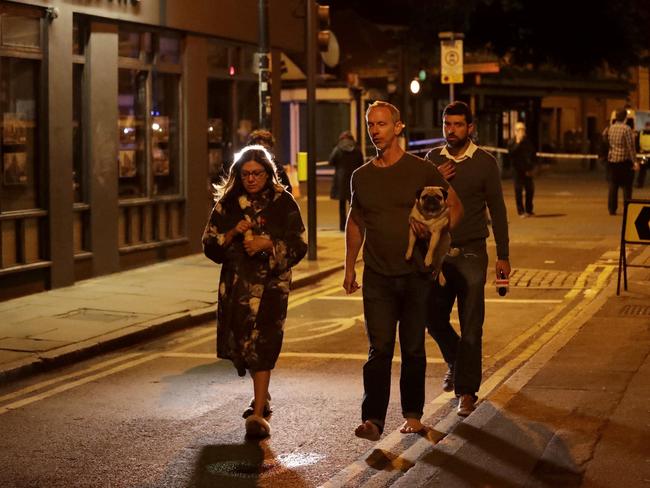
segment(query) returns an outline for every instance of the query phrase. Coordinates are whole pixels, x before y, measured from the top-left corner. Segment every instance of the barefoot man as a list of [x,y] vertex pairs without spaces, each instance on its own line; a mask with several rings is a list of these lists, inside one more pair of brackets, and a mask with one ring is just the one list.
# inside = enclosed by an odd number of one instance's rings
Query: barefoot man
[[[363,368],[364,392],[361,417],[363,422],[355,429],[355,435],[375,442],[382,434],[390,396],[391,368],[398,323],[401,355],[400,393],[402,412],[405,421],[401,428],[401,433],[417,433],[424,429],[421,419],[423,413],[426,360],[424,342],[428,300],[432,276],[424,267],[422,253],[417,250],[410,261],[405,260],[409,229],[409,214],[416,197],[416,192],[426,186],[441,186],[449,190],[448,201],[452,228],[462,217],[462,206],[456,194],[433,165],[415,156],[405,153],[398,143],[398,137],[404,127],[397,108],[386,102],[375,102],[366,111],[367,130],[377,151],[376,157],[355,171],[351,179],[352,200],[346,226],[345,276],[343,286],[349,295],[361,288],[356,279],[355,263],[363,245],[363,297],[365,324],[369,345],[368,359]],[[426,228],[415,221],[411,225],[418,236],[426,238]]]

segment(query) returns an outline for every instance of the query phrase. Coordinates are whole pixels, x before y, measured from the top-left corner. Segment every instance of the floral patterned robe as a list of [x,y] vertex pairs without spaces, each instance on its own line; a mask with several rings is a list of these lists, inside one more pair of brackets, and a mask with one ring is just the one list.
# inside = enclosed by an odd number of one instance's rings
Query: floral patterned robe
[[[293,197],[280,186],[265,190],[258,200],[249,200],[246,194],[225,203],[218,201],[214,207],[204,232],[202,240],[205,255],[216,263],[222,264],[218,295],[217,320],[217,357],[232,360],[240,376],[245,375],[247,369],[253,372],[273,369],[281,349],[291,280],[291,268],[303,258],[307,250],[304,234],[305,230],[298,207]],[[242,235],[237,235],[227,247],[223,246],[226,232],[233,228],[242,219],[253,221],[253,233],[257,235],[267,234],[273,242],[273,251],[250,256],[245,252]]]

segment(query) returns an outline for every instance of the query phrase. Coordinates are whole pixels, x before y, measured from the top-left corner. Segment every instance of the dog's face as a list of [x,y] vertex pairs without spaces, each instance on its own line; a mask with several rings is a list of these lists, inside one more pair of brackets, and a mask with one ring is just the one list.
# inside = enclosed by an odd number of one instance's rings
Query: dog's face
[[422,214],[424,216],[434,216],[436,215],[446,208],[447,191],[443,188],[439,186],[428,186],[425,187],[417,193],[417,200],[416,204],[418,209]]

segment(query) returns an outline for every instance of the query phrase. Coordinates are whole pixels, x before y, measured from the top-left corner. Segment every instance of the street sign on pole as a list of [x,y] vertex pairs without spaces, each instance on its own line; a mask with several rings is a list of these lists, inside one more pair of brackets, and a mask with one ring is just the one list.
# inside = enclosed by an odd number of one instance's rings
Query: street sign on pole
[[451,32],[439,32],[438,36],[441,43],[441,84],[449,84],[449,99],[450,103],[454,101],[454,84],[459,83],[463,83],[463,42],[464,34]]
[[441,82],[444,84],[452,84],[463,83],[463,42],[461,38],[457,40],[441,40]]

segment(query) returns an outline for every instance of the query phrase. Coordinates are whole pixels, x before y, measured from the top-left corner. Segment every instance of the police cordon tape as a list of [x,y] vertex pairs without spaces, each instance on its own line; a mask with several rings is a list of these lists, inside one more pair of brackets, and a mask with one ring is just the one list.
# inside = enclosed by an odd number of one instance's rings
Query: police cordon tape
[[[565,153],[536,152],[536,157],[540,158],[561,159],[599,159],[598,154],[587,154]],[[484,146],[480,145],[481,148],[489,152],[495,153],[506,154],[508,153],[508,149],[491,146]],[[415,154],[425,153],[426,154],[431,148],[424,148],[420,149],[415,149],[408,151]],[[646,157],[650,157],[650,153],[636,153],[636,159],[642,159]]]

